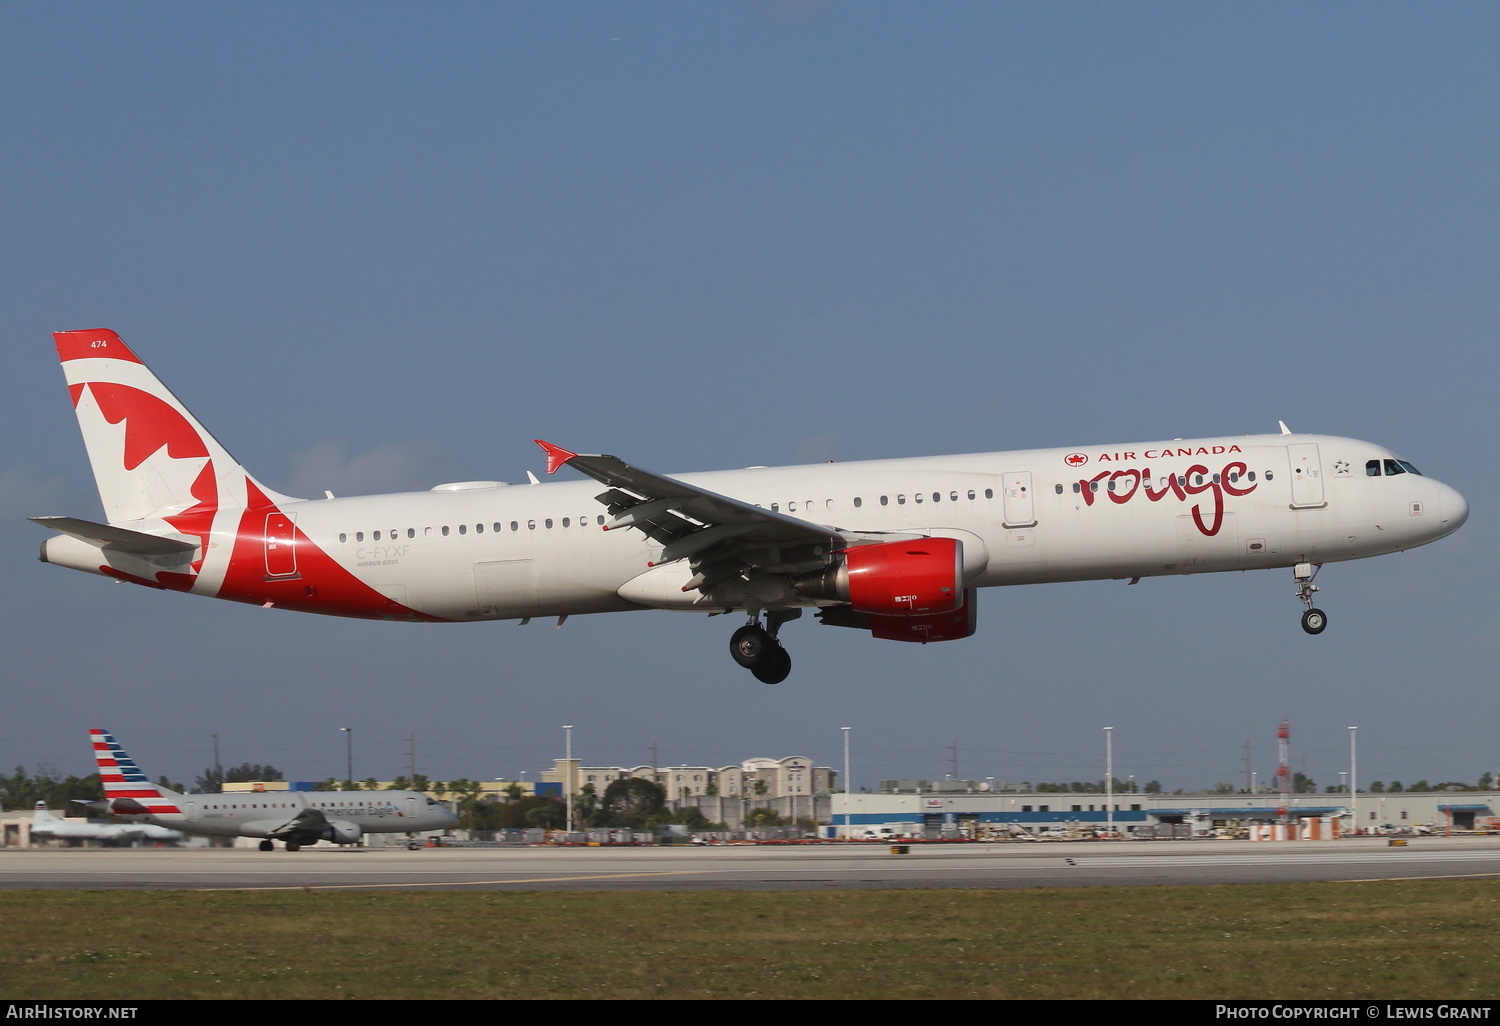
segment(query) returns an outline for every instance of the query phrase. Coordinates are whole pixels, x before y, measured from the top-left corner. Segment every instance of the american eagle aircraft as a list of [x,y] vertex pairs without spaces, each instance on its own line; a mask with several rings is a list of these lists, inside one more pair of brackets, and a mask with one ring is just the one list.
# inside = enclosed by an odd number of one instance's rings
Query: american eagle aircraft
[[275,839],[283,842],[290,853],[323,840],[341,844],[357,843],[365,833],[407,833],[451,828],[459,820],[452,811],[420,792],[391,790],[348,792],[320,791],[235,792],[215,794],[180,794],[150,781],[109,732],[95,728],[89,732],[105,795],[102,801],[83,803],[91,810],[204,835],[261,837],[260,851],[272,851]]
[[441,484],[425,492],[305,500],[276,493],[243,469],[112,330],[81,330],[53,335],[104,507],[104,523],[59,516],[32,518],[57,533],[42,544],[41,560],[131,583],[304,612],[415,622],[515,620],[640,609],[686,610],[747,617],[729,641],[732,658],[766,684],[784,681],[792,664],[778,637],[782,626],[811,608],[822,623],[868,631],[880,639],[925,643],[966,638],[976,630],[976,591],[982,587],[1290,567],[1308,634],[1322,633],[1327,616],[1313,605],[1314,575],[1327,563],[1397,552],[1443,538],[1465,523],[1466,499],[1384,447],[1348,438],[1282,433],[658,476],[609,455],[581,455],[539,439],[549,475],[567,467],[593,480],[516,486],[486,480]]

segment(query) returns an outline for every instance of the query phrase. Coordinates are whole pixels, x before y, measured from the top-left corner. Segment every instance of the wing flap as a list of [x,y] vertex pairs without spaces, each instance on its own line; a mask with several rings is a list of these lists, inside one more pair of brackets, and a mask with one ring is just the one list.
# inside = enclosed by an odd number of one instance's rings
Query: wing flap
[[[718,526],[747,526],[752,540],[768,542],[805,542],[817,539],[830,540],[840,537],[837,530],[769,510],[635,467],[612,455],[570,455],[554,464],[555,456],[568,451],[538,440],[549,457],[549,472],[566,465],[610,487],[610,491],[598,497],[608,505],[622,507],[614,516],[628,520],[620,526],[638,526],[638,522],[657,523],[666,514],[675,514],[690,532]],[[633,509],[641,510],[634,516],[628,516]],[[635,500],[627,503],[621,501],[628,498]]]
[[607,530],[635,528],[663,547],[658,565],[687,559],[693,571],[682,591],[704,592],[757,572],[785,573],[788,565],[819,568],[828,554],[845,544],[846,536],[836,528],[812,523],[641,469],[610,455],[580,455],[537,439],[547,456],[549,473],[566,465],[607,486],[607,490],[596,497],[612,514]]
[[321,810],[305,806],[297,815],[281,826],[268,832],[267,837],[279,838],[320,833],[327,824],[327,819]]

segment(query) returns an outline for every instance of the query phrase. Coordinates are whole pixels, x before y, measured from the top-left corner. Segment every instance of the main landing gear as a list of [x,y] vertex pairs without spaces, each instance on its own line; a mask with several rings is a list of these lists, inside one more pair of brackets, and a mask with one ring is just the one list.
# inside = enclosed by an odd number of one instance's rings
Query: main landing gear
[[781,624],[800,616],[800,609],[768,611],[766,615],[766,626],[761,627],[758,611],[752,612],[750,622],[736,631],[731,637],[730,650],[732,658],[741,666],[750,670],[759,681],[770,685],[778,684],[788,677],[791,667],[791,658],[777,638]]
[[1301,620],[1302,629],[1310,635],[1317,635],[1323,632],[1327,624],[1326,613],[1312,606],[1312,595],[1320,590],[1311,582],[1321,568],[1321,564],[1298,563],[1294,566],[1293,571],[1298,597],[1305,607]]
[[[264,839],[259,842],[258,847],[260,851],[266,852],[273,851],[275,846],[272,840],[268,839]],[[296,852],[300,850],[301,844],[295,841],[285,841],[285,847],[288,852]]]

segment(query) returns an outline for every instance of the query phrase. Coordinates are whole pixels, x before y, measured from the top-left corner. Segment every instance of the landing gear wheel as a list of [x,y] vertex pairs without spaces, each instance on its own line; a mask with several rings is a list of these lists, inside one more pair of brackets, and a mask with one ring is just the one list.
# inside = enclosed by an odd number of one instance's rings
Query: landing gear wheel
[[258,847],[260,851],[267,852],[274,850],[274,845],[272,841],[268,839],[260,841]]
[[763,665],[751,668],[753,675],[761,682],[770,685],[779,684],[789,676],[791,668],[791,658],[788,652],[778,644],[774,644],[774,648]]
[[288,841],[285,846],[288,852],[296,852],[300,850],[301,845],[296,842]]
[[754,671],[766,661],[779,646],[769,633],[757,624],[747,624],[736,631],[731,637],[730,650],[733,659],[742,667]]
[[1304,613],[1301,620],[1302,629],[1309,635],[1317,635],[1323,632],[1327,624],[1326,614],[1315,608],[1309,608]]

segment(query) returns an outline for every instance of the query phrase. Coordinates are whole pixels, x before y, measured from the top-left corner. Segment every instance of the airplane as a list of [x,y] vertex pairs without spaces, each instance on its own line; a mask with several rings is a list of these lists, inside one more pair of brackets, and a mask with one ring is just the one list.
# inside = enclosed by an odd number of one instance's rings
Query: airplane
[[56,332],[54,338],[104,508],[104,523],[62,516],[30,518],[57,533],[41,544],[42,561],[136,584],[296,611],[410,622],[516,620],[642,609],[746,615],[730,640],[731,658],[766,684],[780,683],[792,669],[779,629],[811,608],[821,623],[867,631],[879,639],[925,643],[967,638],[976,632],[977,588],[1290,567],[1307,634],[1323,632],[1327,615],[1313,605],[1314,578],[1324,564],[1402,551],[1451,535],[1469,516],[1465,498],[1382,446],[1343,437],[1281,433],[680,474],[660,476],[608,455],[582,455],[539,439],[549,476],[568,466],[590,480],[511,486],[497,480],[444,483],[424,492],[306,500],[275,493],[241,467],[112,330]]
[[149,780],[109,732],[92,728],[90,736],[105,795],[103,800],[84,803],[90,811],[102,812],[198,834],[235,837],[260,837],[260,851],[273,851],[275,841],[282,841],[289,853],[324,840],[339,844],[355,844],[367,833],[410,833],[454,827],[459,818],[449,809],[420,792],[395,790],[348,792],[314,791],[237,792],[206,794],[180,794]]
[[109,841],[128,841],[142,839],[162,841],[181,840],[183,835],[177,831],[146,823],[107,824],[71,821],[55,815],[49,811],[44,801],[38,801],[35,805],[30,833],[32,837],[48,837],[62,839],[79,839]]

